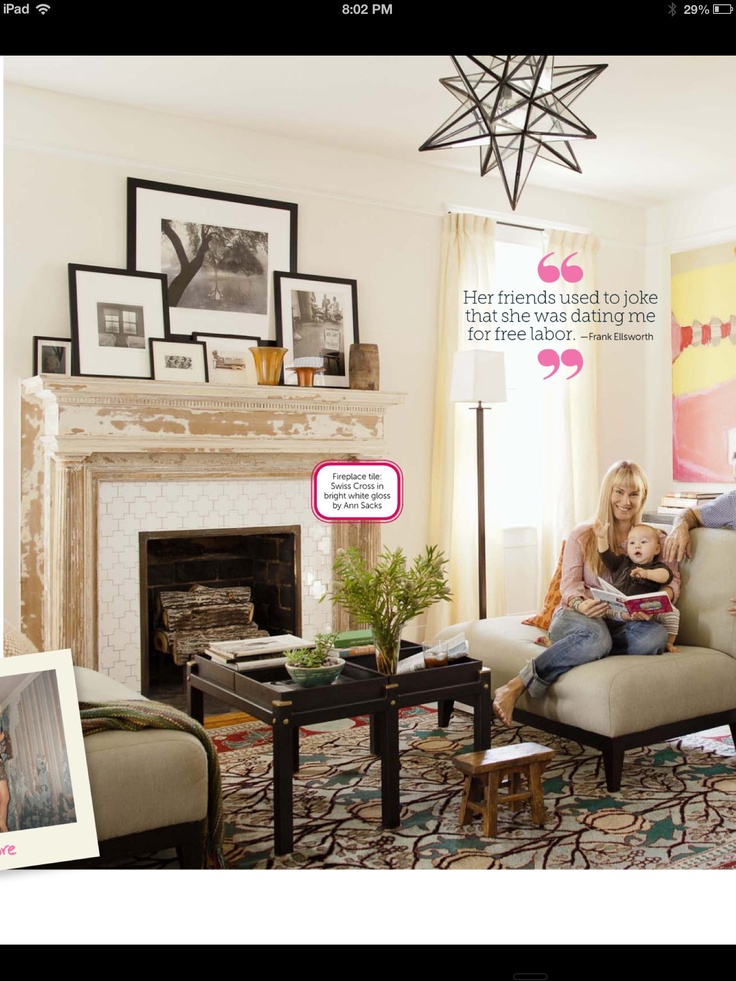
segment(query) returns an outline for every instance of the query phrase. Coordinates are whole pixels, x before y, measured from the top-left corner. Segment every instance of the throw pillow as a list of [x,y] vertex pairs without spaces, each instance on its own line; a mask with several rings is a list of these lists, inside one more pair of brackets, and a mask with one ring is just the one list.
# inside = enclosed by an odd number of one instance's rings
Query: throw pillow
[[4,647],[3,656],[7,657],[20,655],[37,652],[36,646],[6,620],[4,622]]
[[555,571],[549,585],[543,604],[541,612],[534,616],[521,621],[525,624],[534,626],[547,631],[551,623],[552,617],[561,600],[561,580],[565,541],[563,541]]

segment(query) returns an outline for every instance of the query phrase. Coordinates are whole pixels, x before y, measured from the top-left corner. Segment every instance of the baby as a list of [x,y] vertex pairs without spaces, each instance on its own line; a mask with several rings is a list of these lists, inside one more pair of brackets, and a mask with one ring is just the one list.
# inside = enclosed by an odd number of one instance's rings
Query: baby
[[[608,539],[608,525],[596,521],[593,526],[600,558],[612,574],[613,585],[627,596],[631,596],[660,591],[672,581],[673,574],[669,567],[656,558],[660,552],[660,536],[656,529],[648,525],[637,525],[631,529],[626,543],[627,555],[619,556],[610,549]],[[678,650],[674,645],[679,627],[680,612],[673,608],[672,612],[655,614],[653,618],[664,625],[668,633],[666,649],[670,653]],[[616,618],[629,616],[612,614]]]

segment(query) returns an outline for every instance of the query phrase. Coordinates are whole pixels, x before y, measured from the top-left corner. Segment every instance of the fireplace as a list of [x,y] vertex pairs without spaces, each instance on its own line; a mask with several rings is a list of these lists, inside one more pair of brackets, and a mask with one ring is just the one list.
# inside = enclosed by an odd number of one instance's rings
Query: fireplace
[[170,639],[161,618],[162,598],[181,592],[185,606],[187,593],[201,587],[225,593],[239,587],[247,588],[252,609],[252,619],[243,631],[242,603],[225,612],[232,614],[230,620],[211,629],[212,639],[226,640],[241,639],[260,630],[272,635],[287,633],[301,635],[301,578],[300,574],[301,526],[272,527],[173,532],[140,532],[141,672],[142,688],[146,691],[151,677],[157,674],[162,660],[173,658],[176,664],[182,664],[188,654],[188,646],[182,653],[170,650]]
[[389,406],[404,402],[399,394],[290,387],[242,388],[145,380],[38,376],[23,382],[22,462],[23,512],[21,587],[23,629],[41,650],[71,647],[74,663],[100,670],[135,688],[141,688],[141,622],[147,617],[141,603],[140,537],[188,533],[196,538],[225,536],[232,531],[299,527],[301,567],[295,602],[304,635],[351,626],[343,612],[320,600],[328,587],[335,550],[356,544],[370,563],[380,551],[380,524],[356,522],[326,523],[313,516],[310,501],[310,478],[315,465],[325,460],[367,460],[384,458],[384,416]]

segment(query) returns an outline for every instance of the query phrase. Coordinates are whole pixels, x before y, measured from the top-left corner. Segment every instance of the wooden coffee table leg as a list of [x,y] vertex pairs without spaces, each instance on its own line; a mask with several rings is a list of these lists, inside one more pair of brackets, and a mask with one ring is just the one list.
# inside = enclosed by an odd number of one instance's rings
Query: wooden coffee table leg
[[452,714],[454,707],[454,700],[450,699],[442,699],[437,702],[438,710],[438,726],[441,728],[447,728],[450,723]]
[[399,721],[398,700],[389,694],[387,709],[373,716],[376,728],[380,733],[379,740],[381,748],[381,785],[382,807],[382,824],[386,829],[400,826],[399,743]]
[[187,686],[187,694],[188,714],[202,725],[204,718],[204,693],[199,689],[195,687],[190,676]]
[[484,669],[480,675],[481,690],[474,702],[473,718],[474,722],[474,751],[485,750],[491,748],[491,725],[492,711],[490,681],[490,670]]
[[293,733],[290,721],[291,703],[281,703],[281,705],[274,704],[274,721],[272,725],[274,788],[274,851],[277,856],[291,852],[293,848]]

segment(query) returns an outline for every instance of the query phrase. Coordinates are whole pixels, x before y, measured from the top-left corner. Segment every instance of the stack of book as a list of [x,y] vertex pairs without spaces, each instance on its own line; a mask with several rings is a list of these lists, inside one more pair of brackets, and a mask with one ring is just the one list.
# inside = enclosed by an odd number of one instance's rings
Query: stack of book
[[204,653],[212,660],[229,666],[239,671],[265,666],[277,666],[286,663],[285,654],[292,650],[303,648],[313,648],[315,643],[290,634],[211,643],[205,648]]
[[681,513],[688,508],[698,508],[719,496],[717,492],[683,491],[674,492],[674,491],[663,496],[657,512],[661,514],[671,514],[676,515]]

